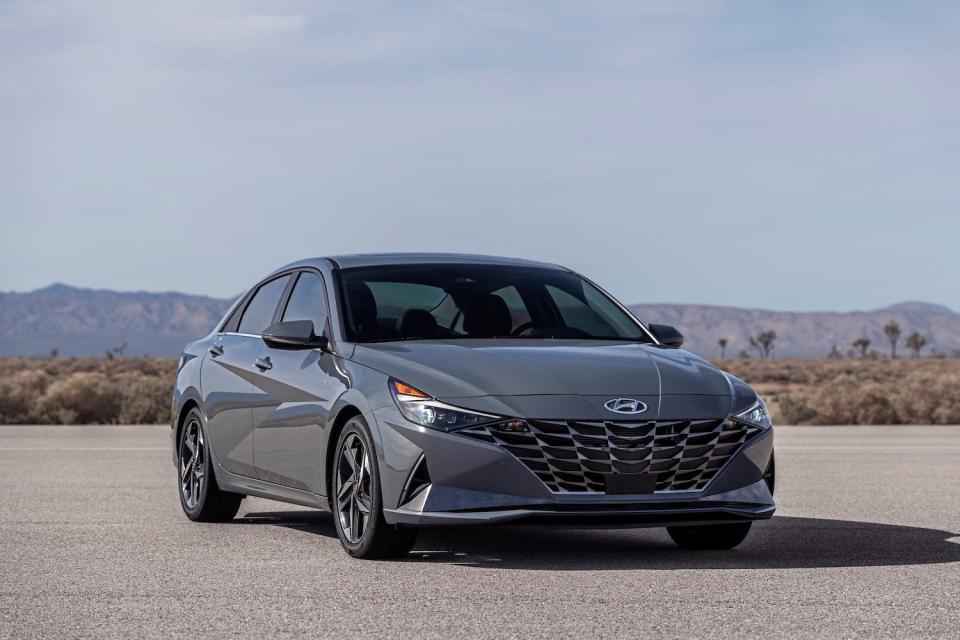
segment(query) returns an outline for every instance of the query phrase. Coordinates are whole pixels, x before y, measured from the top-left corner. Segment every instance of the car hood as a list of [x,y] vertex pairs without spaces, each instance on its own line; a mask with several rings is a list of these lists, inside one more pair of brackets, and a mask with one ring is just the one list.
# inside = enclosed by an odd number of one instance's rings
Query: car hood
[[719,396],[730,398],[733,389],[727,376],[704,360],[686,351],[629,342],[554,340],[454,340],[450,341],[416,341],[364,344],[357,345],[352,359],[418,388],[430,395],[442,399],[494,396],[547,396],[564,395],[618,397],[654,397],[674,395]]

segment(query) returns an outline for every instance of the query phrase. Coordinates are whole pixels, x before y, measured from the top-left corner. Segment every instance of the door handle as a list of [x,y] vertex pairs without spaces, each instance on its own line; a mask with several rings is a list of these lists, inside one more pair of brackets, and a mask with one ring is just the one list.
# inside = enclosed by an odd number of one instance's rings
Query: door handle
[[215,344],[208,349],[214,358],[215,357],[223,355],[224,351],[223,347],[219,344]]
[[253,363],[262,371],[268,370],[272,368],[272,363],[269,357],[259,358]]

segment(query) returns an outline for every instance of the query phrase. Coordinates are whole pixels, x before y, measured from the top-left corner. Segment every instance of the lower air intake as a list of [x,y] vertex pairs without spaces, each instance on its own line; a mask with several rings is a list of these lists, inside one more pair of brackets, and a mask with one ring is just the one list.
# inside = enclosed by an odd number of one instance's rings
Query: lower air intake
[[407,503],[418,495],[431,484],[429,472],[426,463],[425,457],[421,455],[409,477],[401,495],[400,504]]
[[645,422],[526,420],[527,430],[517,430],[517,421],[484,425],[458,431],[463,435],[498,445],[510,453],[531,470],[552,492],[606,492],[608,476],[615,474],[650,474],[655,492],[702,490],[751,435],[760,430],[734,420],[649,421]]

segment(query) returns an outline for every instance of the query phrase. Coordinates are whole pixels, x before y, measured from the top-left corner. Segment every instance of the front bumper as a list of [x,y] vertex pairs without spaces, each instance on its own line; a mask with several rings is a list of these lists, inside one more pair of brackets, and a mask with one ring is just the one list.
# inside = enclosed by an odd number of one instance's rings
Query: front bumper
[[[775,513],[775,503],[763,475],[770,462],[773,450],[773,430],[761,432],[744,443],[705,487],[697,491],[659,491],[655,493],[618,495],[595,492],[553,492],[530,469],[501,447],[454,433],[447,433],[420,427],[405,420],[394,407],[384,407],[373,414],[379,437],[378,453],[385,518],[391,524],[422,527],[504,523],[511,522],[584,526],[652,527],[679,524],[713,524],[768,519]],[[425,460],[430,484],[411,497],[410,482],[421,462]]]
[[487,509],[440,512],[419,510],[411,508],[384,509],[385,519],[392,524],[422,527],[519,522],[535,524],[573,526],[652,527],[685,524],[689,525],[714,524],[768,519],[774,515],[775,507],[765,484],[762,480],[749,487],[717,496],[689,501],[651,499],[629,503],[619,503],[608,501],[578,504],[560,501],[551,505],[538,505],[522,508]]

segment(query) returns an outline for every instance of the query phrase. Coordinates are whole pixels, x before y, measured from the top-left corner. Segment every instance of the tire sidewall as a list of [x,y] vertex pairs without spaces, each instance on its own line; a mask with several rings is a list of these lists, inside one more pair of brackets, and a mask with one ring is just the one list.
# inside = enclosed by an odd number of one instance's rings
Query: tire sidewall
[[[352,556],[366,554],[374,539],[377,528],[381,526],[382,516],[382,497],[376,449],[366,421],[360,416],[355,416],[346,423],[338,438],[334,456],[334,465],[332,470],[330,490],[334,524],[339,538],[344,549]],[[350,434],[357,434],[363,442],[370,460],[370,471],[371,477],[370,490],[370,499],[371,507],[366,528],[359,543],[351,544],[347,541],[341,527],[339,510],[336,503],[336,487],[340,464],[342,447]]]
[[716,551],[733,549],[745,540],[752,528],[752,521],[734,523],[710,525],[699,525],[667,527],[670,537],[680,546],[686,549],[697,550],[711,550]]

